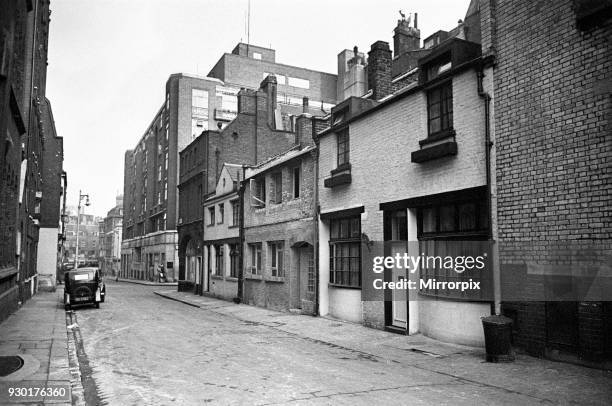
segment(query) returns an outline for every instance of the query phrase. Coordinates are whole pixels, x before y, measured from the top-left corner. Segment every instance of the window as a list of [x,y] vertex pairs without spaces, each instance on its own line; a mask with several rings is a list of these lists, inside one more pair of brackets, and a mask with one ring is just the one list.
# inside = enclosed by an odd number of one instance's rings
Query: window
[[238,200],[234,200],[229,203],[231,203],[232,211],[232,215],[231,226],[239,226],[240,218],[240,207],[239,202]]
[[239,252],[239,244],[231,244],[229,245],[230,253],[230,276],[236,278],[240,277],[239,276]]
[[343,218],[330,220],[330,284],[347,287],[361,287],[361,259],[360,240],[361,242],[360,216]]
[[290,86],[301,88],[304,89],[309,89],[309,80],[305,79],[298,78],[292,77],[288,77],[287,79],[289,87]]
[[307,285],[307,292],[312,293],[316,292],[315,291],[315,280],[314,263],[314,259],[312,255],[308,257],[308,264]]
[[271,275],[275,277],[284,277],[283,258],[283,242],[268,242],[270,257]]
[[215,207],[213,206],[208,208],[209,214],[209,220],[208,225],[214,225],[215,223]]
[[218,207],[219,213],[218,220],[218,224],[222,224],[224,221],[224,204],[219,204]]
[[[485,201],[472,200],[456,202],[446,201],[417,209],[417,234],[419,242],[419,251],[427,258],[445,258],[449,256],[453,258],[482,256],[488,249],[487,237],[488,231],[488,219]],[[481,289],[476,291],[459,291],[443,289],[438,289],[434,287],[421,289],[421,293],[430,295],[462,299],[479,299],[486,294],[490,276],[484,271],[459,273],[452,269],[445,268],[442,262],[437,262],[433,259],[420,268],[421,278],[425,280],[434,278],[440,281],[459,282],[472,280],[481,281]],[[483,270],[489,269],[487,264]]]
[[277,172],[272,174],[270,195],[270,199],[272,203],[278,204],[282,202],[282,172]]
[[293,187],[293,197],[296,199],[300,197],[300,183],[301,169],[299,166],[292,169]]
[[451,69],[452,67],[451,56],[450,52],[440,57],[436,62],[432,62],[426,69],[427,80],[432,80],[437,77],[441,74]]
[[265,181],[265,177],[262,177],[258,179],[252,179],[250,183],[251,193],[251,205],[257,207],[265,207],[266,203],[265,200],[266,192]]
[[253,55],[253,59],[261,60],[262,58],[262,54],[257,52],[253,52],[252,57]]
[[223,245],[215,245],[215,274],[219,276],[223,276],[224,274],[224,254]]
[[262,243],[253,243],[249,245],[250,259],[250,272],[253,274],[261,274],[262,257],[261,255],[262,247]]
[[337,133],[337,163],[338,167],[349,163],[349,139],[348,128]]
[[448,82],[443,85],[429,91],[428,94],[428,130],[429,136],[437,134],[445,131],[452,130],[453,125],[452,86],[452,82]]

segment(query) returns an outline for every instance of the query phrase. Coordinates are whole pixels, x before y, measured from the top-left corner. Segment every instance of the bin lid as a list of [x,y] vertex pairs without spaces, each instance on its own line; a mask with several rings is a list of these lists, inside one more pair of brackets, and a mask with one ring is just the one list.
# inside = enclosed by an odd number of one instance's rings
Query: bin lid
[[505,316],[501,315],[490,315],[492,316],[482,317],[481,319],[483,323],[491,324],[502,325],[512,324],[513,320]]

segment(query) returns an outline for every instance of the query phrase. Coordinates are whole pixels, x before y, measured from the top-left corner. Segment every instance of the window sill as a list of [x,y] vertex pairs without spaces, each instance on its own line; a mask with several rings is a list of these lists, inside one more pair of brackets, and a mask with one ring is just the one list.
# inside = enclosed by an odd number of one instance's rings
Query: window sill
[[237,282],[238,280],[238,278],[236,277],[228,276],[230,277],[226,277],[225,280],[231,282]]
[[278,283],[282,283],[286,282],[285,277],[269,276],[268,276],[264,278],[266,282]]
[[433,300],[452,301],[468,302],[483,303],[490,303],[491,300],[476,298],[477,297],[462,296],[444,295],[419,291],[418,294],[420,296],[430,298]]
[[332,283],[328,283],[329,288],[330,287],[336,288],[349,289],[360,290],[363,288],[360,286],[352,286],[336,284]]
[[433,134],[428,136],[426,139],[419,141],[419,144],[422,148],[422,146],[437,142],[438,142],[447,138],[451,137],[455,137],[456,133],[454,129],[449,129],[444,131]]
[[232,228],[237,228],[240,226],[236,225],[230,225],[227,227],[231,229]]
[[454,141],[450,141],[415,151],[411,152],[411,162],[417,163],[421,163],[440,158],[448,156],[452,156],[457,155],[457,143]]
[[350,171],[351,169],[351,164],[349,163],[345,163],[343,164],[338,166],[337,168],[333,169],[330,171],[332,175],[333,175],[346,171]]
[[329,188],[345,184],[349,184],[352,182],[351,169],[351,164],[345,164],[333,170],[330,173],[331,176],[325,179],[324,180],[324,187]]
[[260,280],[264,279],[263,278],[263,276],[258,274],[247,273],[246,275],[245,273],[245,279]]
[[222,280],[223,280],[223,276],[221,275],[211,275],[211,279]]

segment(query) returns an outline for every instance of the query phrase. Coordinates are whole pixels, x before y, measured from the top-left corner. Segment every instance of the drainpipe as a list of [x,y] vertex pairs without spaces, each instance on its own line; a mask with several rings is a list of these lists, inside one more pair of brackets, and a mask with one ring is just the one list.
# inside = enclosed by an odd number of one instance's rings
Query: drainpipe
[[[313,211],[313,255],[314,257],[313,261],[314,283],[315,293],[313,314],[319,316],[319,258],[318,219],[319,215],[318,194],[318,186],[319,164],[318,166],[319,158],[319,147],[318,140],[316,140],[314,154],[314,175]],[[313,134],[315,131],[315,126],[313,121]]]
[[245,176],[245,167],[243,164],[242,169],[242,180],[239,179],[238,183],[239,185],[239,208],[240,212],[239,219],[239,263],[238,284],[237,299],[237,303],[241,303],[243,300],[243,292],[244,270],[244,224],[244,194],[246,183],[244,182]]
[[483,99],[485,110],[485,154],[487,199],[486,199],[488,223],[488,240],[492,249],[491,252],[491,261],[493,268],[493,289],[494,299],[491,305],[491,314],[501,314],[501,295],[500,272],[498,260],[498,248],[496,242],[493,237],[493,216],[492,212],[493,204],[492,200],[491,169],[491,150],[494,144],[491,140],[490,127],[490,109],[491,97],[483,88],[484,69],[481,65],[477,73],[477,77],[478,95]]

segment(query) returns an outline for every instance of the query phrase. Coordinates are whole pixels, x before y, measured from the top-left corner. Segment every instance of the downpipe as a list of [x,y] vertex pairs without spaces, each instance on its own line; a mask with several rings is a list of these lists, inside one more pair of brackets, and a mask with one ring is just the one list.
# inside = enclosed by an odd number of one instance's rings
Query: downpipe
[[492,212],[493,206],[492,190],[491,157],[491,150],[494,144],[491,140],[490,127],[490,111],[491,97],[489,93],[484,91],[483,83],[484,75],[483,67],[480,67],[477,73],[477,77],[478,95],[483,101],[485,112],[484,116],[485,122],[485,165],[487,198],[486,199],[486,207],[488,224],[487,237],[491,247],[491,260],[493,276],[493,289],[494,299],[491,305],[491,315],[501,314],[501,282],[499,262],[498,247],[493,235],[493,216]]

